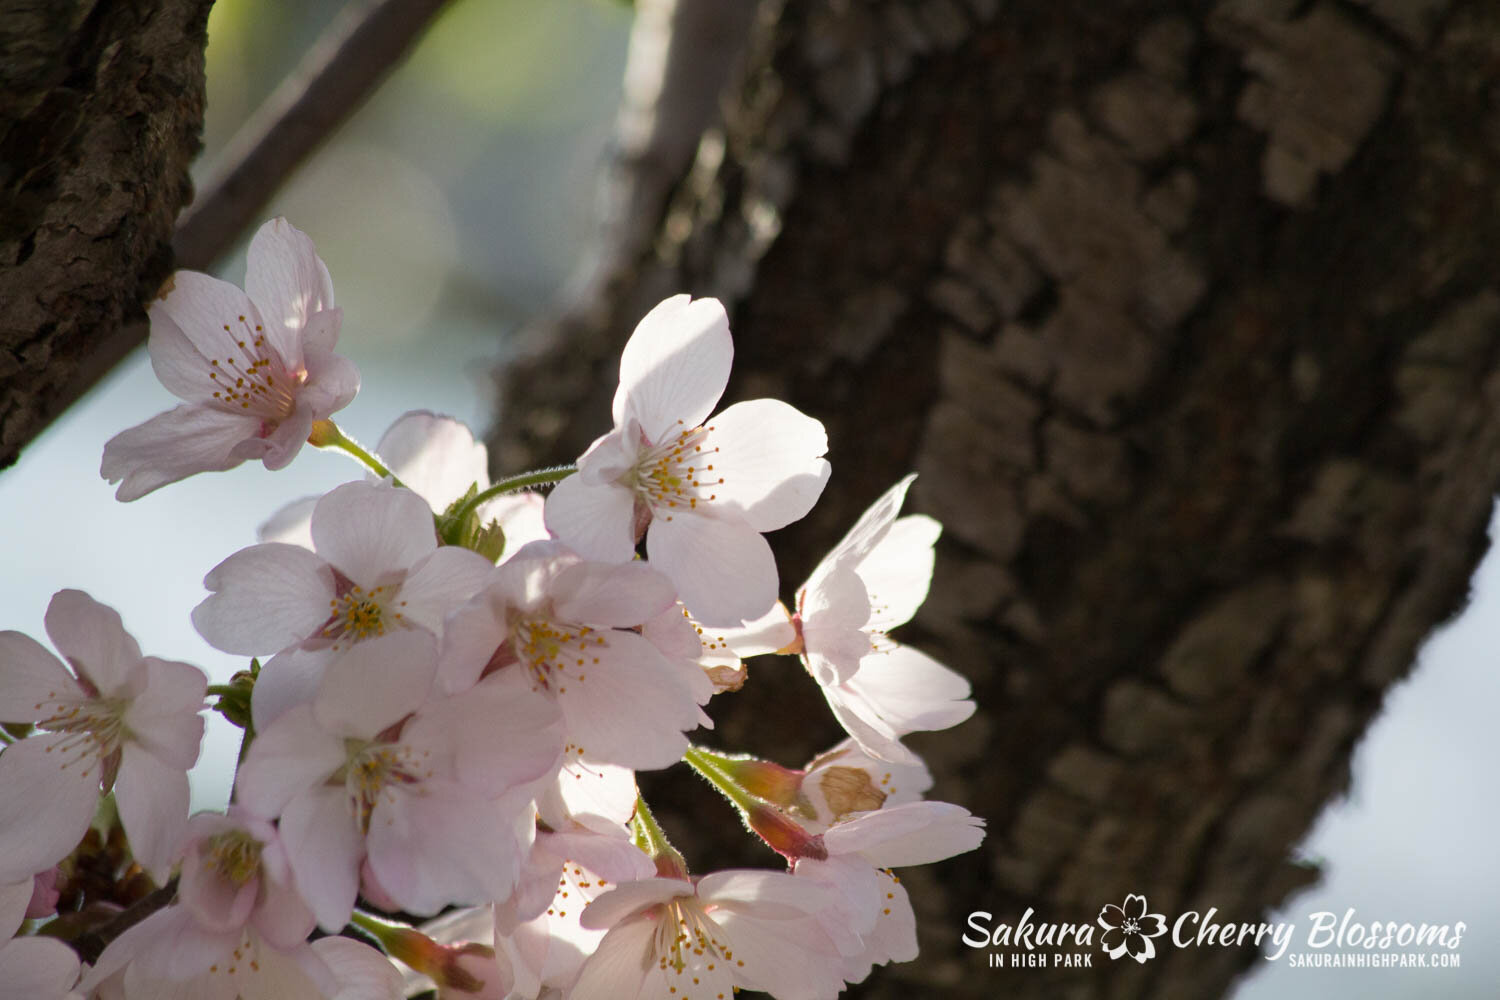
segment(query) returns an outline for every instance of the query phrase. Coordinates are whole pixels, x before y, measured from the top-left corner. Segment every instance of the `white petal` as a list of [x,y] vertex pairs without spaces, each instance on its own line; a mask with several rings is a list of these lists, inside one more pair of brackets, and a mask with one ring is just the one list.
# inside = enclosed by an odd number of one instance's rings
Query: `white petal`
[[442,634],[444,618],[469,600],[488,583],[495,570],[494,563],[470,550],[454,546],[442,546],[416,564],[402,585],[398,595],[404,622],[422,626],[437,634]]
[[905,477],[889,489],[868,508],[852,528],[824,558],[805,583],[803,589],[811,590],[821,586],[821,576],[836,567],[856,564],[869,554],[885,535],[895,520],[909,488],[916,476],[912,474]]
[[712,630],[704,635],[704,643],[712,642],[739,657],[773,654],[793,643],[797,636],[788,609],[778,601],[766,614],[739,627],[723,627]]
[[16,882],[47,869],[71,852],[88,829],[100,795],[100,771],[97,757],[81,757],[60,747],[77,740],[68,734],[39,733],[14,743],[0,752],[0,882]]
[[146,748],[163,761],[186,770],[196,764],[205,723],[199,713],[204,706],[207,678],[203,671],[190,664],[148,657],[141,660],[145,681],[144,688],[134,697],[125,712],[124,720],[132,741]]
[[714,416],[708,423],[708,443],[719,450],[714,462],[724,481],[715,488],[720,500],[738,506],[749,525],[762,532],[774,530],[805,516],[821,495],[831,469],[822,456],[827,452],[827,439],[823,424],[779,400],[763,399],[739,403]]
[[486,502],[478,508],[478,514],[482,523],[488,524],[492,520],[499,522],[505,535],[505,546],[500,561],[504,561],[529,542],[549,539],[549,533],[545,525],[545,498],[536,492],[501,496]]
[[227,413],[202,404],[183,404],[117,435],[106,443],[101,464],[101,476],[111,483],[121,482],[115,498],[124,502],[137,499],[163,486],[202,472],[227,470],[240,464],[246,457],[233,452],[237,445],[257,437],[261,424],[260,417]]
[[508,634],[503,615],[503,606],[497,610],[496,588],[490,587],[454,613],[446,622],[437,672],[437,683],[444,693],[458,693],[473,686]]
[[565,720],[568,737],[584,759],[612,763],[639,769],[665,768],[680,758],[688,744],[683,732],[698,727],[699,712],[692,690],[670,662],[664,659],[653,645],[632,631],[613,630],[606,635],[604,645],[589,648],[600,662],[579,667],[570,663],[566,671],[554,670],[551,682]]
[[552,773],[557,766],[563,743],[560,712],[551,700],[532,691],[516,671],[504,671],[458,696],[439,699],[424,707],[402,730],[402,740],[410,745],[452,750],[457,779],[483,798],[496,798],[516,787]]
[[778,580],[774,558],[764,538],[746,523],[734,518],[714,518],[682,512],[669,518],[656,518],[646,533],[649,564],[669,577],[692,617],[707,626],[737,625],[764,615],[776,601]]
[[309,651],[294,647],[276,655],[263,665],[254,685],[251,698],[252,719],[257,732],[262,731],[289,709],[300,704],[310,704],[318,691],[325,668],[332,656],[328,650]]
[[258,540],[263,543],[276,542],[294,545],[311,550],[313,546],[310,527],[312,512],[319,497],[304,497],[282,507],[257,529]]
[[570,1000],[636,1000],[642,993],[651,958],[655,929],[653,924],[643,920],[626,922],[611,930],[598,944],[593,954],[584,962],[577,979],[567,994]]
[[236,802],[253,816],[268,819],[278,816],[289,799],[306,789],[320,784],[346,761],[342,738],[319,727],[308,704],[290,709],[258,733],[239,769],[236,781]]
[[404,630],[361,642],[331,661],[325,669],[317,696],[313,700],[314,715],[321,725],[333,732],[367,739],[419,708],[428,697],[436,667],[437,647],[435,637],[423,630]]
[[116,799],[121,819],[135,858],[159,885],[165,883],[188,816],[189,788],[186,770],[164,762],[134,743],[127,742],[122,749],[122,758],[115,785]]
[[454,501],[463,496],[473,484],[483,489],[489,485],[486,446],[475,440],[469,428],[458,420],[426,411],[412,411],[401,416],[386,432],[377,444],[377,452],[395,476],[425,499],[435,513],[441,513]]
[[822,686],[825,698],[836,719],[864,753],[881,760],[912,767],[920,763],[920,758],[899,742],[898,736],[864,699],[849,690],[847,685]]
[[641,320],[621,354],[620,383],[612,406],[616,427],[634,415],[652,443],[660,443],[670,430],[695,428],[705,420],[724,391],[732,364],[733,346],[724,307],[715,299],[692,300],[685,294],[664,300]]
[[264,437],[237,446],[233,454],[249,458],[259,458],[268,470],[274,471],[287,467],[300,451],[310,434],[314,420],[330,412],[316,413],[310,407],[303,405],[304,400],[299,393],[298,402],[293,412],[272,425],[263,426]]
[[871,552],[853,564],[853,569],[863,581],[871,609],[867,627],[887,631],[910,620],[925,599],[932,574],[934,560],[933,547],[942,530],[937,520],[921,515],[912,515],[898,519]]
[[31,1000],[61,1000],[79,978],[80,963],[76,953],[67,945],[56,939],[38,936],[12,940],[0,946],[0,980],[6,996]]
[[92,682],[102,695],[109,696],[121,691],[131,680],[131,675],[142,659],[139,645],[124,629],[121,618],[115,610],[96,601],[82,591],[62,590],[55,594],[49,604],[44,621],[53,644],[74,666],[81,676]]
[[589,929],[600,929],[610,927],[633,914],[648,907],[666,902],[677,897],[691,897],[695,895],[693,885],[685,880],[658,877],[617,886],[588,904],[581,919],[582,926]]
[[85,696],[83,689],[59,660],[31,637],[16,631],[0,632],[0,702],[0,720],[21,723],[34,722],[46,711],[42,704],[56,697],[80,698]]
[[357,896],[359,865],[363,855],[362,839],[350,811],[343,787],[322,786],[295,796],[281,813],[279,829],[301,893],[324,930],[335,934],[347,922]]
[[311,948],[328,967],[339,984],[341,990],[330,1000],[398,1000],[402,995],[402,979],[392,962],[372,948],[349,938],[335,935],[319,939],[311,944]]
[[[154,366],[167,389],[185,399],[207,399],[209,394],[187,395],[186,383],[194,379],[196,374],[184,367],[190,359],[181,344],[171,344],[164,355],[161,340],[179,333],[198,354],[203,368],[197,378],[207,382],[208,362],[216,360],[225,367],[231,358],[244,361],[246,355],[238,343],[256,337],[255,325],[264,323],[255,305],[247,294],[231,283],[198,272],[178,271],[173,277],[171,290],[166,297],[152,302],[149,308],[151,335],[148,344]],[[171,326],[161,323],[163,318],[171,321]]]
[[437,548],[432,512],[423,499],[410,491],[381,484],[350,482],[334,489],[319,501],[312,518],[311,530],[317,553],[355,583],[369,589],[383,582],[383,577],[395,571],[403,571]]
[[239,550],[212,569],[205,578],[204,586],[213,593],[192,611],[193,624],[208,643],[226,652],[250,655],[270,654],[292,646],[312,636],[328,620],[336,593],[333,574],[324,560],[306,549],[282,543],[266,543]]
[[576,473],[557,484],[545,501],[544,518],[547,529],[586,558],[613,563],[629,562],[635,555],[635,538],[633,528],[635,493],[619,483],[591,483]]
[[863,658],[859,669],[845,685],[846,689],[863,700],[899,735],[918,730],[941,730],[962,722],[974,712],[974,703],[969,701],[970,685],[965,678],[914,648],[892,644],[894,648]]
[[830,854],[857,853],[875,866],[887,868],[933,863],[973,849],[983,841],[984,820],[953,804],[931,801],[920,801],[867,812],[835,825],[823,834],[824,842]]
[[334,306],[334,293],[327,269],[316,253],[312,241],[283,218],[276,218],[262,225],[251,241],[247,256],[246,293],[259,308],[265,327],[265,337],[290,367],[299,367],[302,360],[302,332],[310,315]]
[[[299,412],[306,412],[311,420],[323,419],[348,405],[358,393],[361,382],[360,372],[354,363],[341,355],[309,348],[306,354],[307,377],[297,394],[296,404]],[[326,324],[336,329],[340,311],[335,309],[317,315],[310,322],[310,330]]]
[[642,562],[622,564],[579,563],[561,570],[552,589],[555,610],[560,619],[610,627],[633,628],[653,618],[675,605],[676,599],[671,583],[665,576]]

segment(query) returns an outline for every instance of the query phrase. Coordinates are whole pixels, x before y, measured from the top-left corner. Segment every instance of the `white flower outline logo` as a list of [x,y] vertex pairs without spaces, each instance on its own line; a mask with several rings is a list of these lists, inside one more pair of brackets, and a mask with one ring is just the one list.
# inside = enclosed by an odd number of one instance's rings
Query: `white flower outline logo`
[[1101,910],[1096,923],[1105,930],[1101,940],[1102,949],[1114,960],[1127,953],[1139,963],[1143,964],[1155,956],[1155,948],[1151,939],[1163,935],[1167,929],[1165,918],[1160,914],[1148,913],[1145,896],[1129,893],[1121,906],[1107,904]]

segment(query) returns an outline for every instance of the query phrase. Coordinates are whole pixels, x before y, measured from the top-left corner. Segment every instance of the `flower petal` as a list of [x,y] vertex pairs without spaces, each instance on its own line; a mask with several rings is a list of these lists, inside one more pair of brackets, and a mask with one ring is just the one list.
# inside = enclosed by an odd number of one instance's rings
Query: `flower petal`
[[[305,358],[307,377],[297,395],[298,412],[305,412],[314,420],[324,418],[348,405],[357,394],[361,384],[359,368],[350,360],[341,355],[309,348]],[[340,311],[335,309],[316,315],[310,323],[310,329],[326,324],[336,329]]]
[[87,831],[100,796],[100,768],[97,756],[83,756],[63,748],[78,741],[76,736],[65,733],[40,733],[21,740],[0,751],[0,882],[16,882],[43,871],[70,853]]
[[334,935],[312,942],[311,949],[326,965],[340,986],[335,1000],[397,1000],[404,995],[402,978],[393,963],[374,949],[350,938]]
[[115,784],[116,799],[122,824],[129,839],[134,857],[159,885],[164,883],[171,867],[172,859],[188,817],[189,787],[186,770],[164,762],[134,743],[128,742],[123,745],[120,768]]
[[670,430],[695,428],[708,416],[724,391],[732,364],[733,348],[727,316],[719,300],[709,298],[692,300],[686,295],[678,295],[661,302],[640,321],[621,354],[620,381],[612,406],[616,427],[624,425],[630,416],[638,420],[649,441],[659,444]]
[[863,580],[871,607],[868,628],[887,631],[910,620],[925,599],[932,574],[934,558],[933,547],[941,532],[941,526],[935,519],[921,515],[913,515],[897,519],[872,551],[853,565],[854,572]]
[[266,543],[239,550],[212,569],[205,578],[204,586],[213,593],[192,611],[193,624],[208,643],[226,652],[255,656],[272,653],[294,646],[317,632],[330,615],[330,605],[336,597],[333,573],[323,559],[308,550],[282,543]]
[[858,671],[845,683],[845,690],[865,702],[897,736],[919,730],[928,731],[946,729],[967,719],[974,711],[974,703],[969,700],[970,684],[964,677],[913,647],[892,644],[894,648],[867,656],[860,663]]
[[245,287],[247,295],[259,309],[264,322],[266,339],[290,368],[300,367],[303,356],[303,331],[310,315],[335,306],[332,284],[326,267],[316,253],[312,240],[281,217],[264,223],[252,238],[247,255]]
[[257,733],[236,778],[236,802],[254,817],[269,819],[276,817],[292,797],[310,787],[320,784],[346,761],[346,755],[342,739],[316,724],[310,704],[290,708],[266,728]]
[[[158,376],[169,390],[187,400],[208,400],[211,390],[199,392],[187,389],[190,381],[209,387],[208,377],[213,360],[226,367],[231,359],[243,360],[247,357],[239,342],[254,339],[263,320],[251,297],[232,283],[199,272],[178,271],[173,276],[171,289],[166,296],[151,303],[149,310],[151,329],[148,345]],[[199,357],[200,372],[196,374],[185,366],[191,358],[181,344],[174,343],[164,356],[160,342],[164,334],[173,339],[179,332]]]
[[121,483],[115,497],[123,502],[137,499],[163,486],[202,472],[227,470],[240,464],[245,457],[231,453],[237,444],[257,436],[261,419],[252,415],[230,414],[202,404],[184,404],[117,435],[106,443],[101,464],[101,476],[111,483]]
[[567,567],[558,574],[552,588],[554,607],[559,619],[620,628],[635,628],[676,604],[675,593],[669,580],[650,566],[636,562],[621,565],[579,562]]
[[326,650],[310,651],[295,647],[277,654],[263,665],[252,689],[251,700],[252,718],[256,731],[262,731],[289,709],[300,704],[310,704],[318,691],[324,671],[330,658]]
[[715,488],[720,501],[736,505],[753,528],[762,532],[778,529],[805,516],[820,497],[829,476],[830,464],[821,457],[827,452],[827,435],[821,423],[780,400],[762,399],[735,404],[710,419],[708,442],[719,450],[714,463],[725,480]]
[[311,530],[317,553],[355,583],[371,590],[392,572],[406,570],[424,556],[436,550],[437,544],[431,510],[423,499],[411,491],[382,484],[351,482],[334,489],[320,500],[313,514]]
[[557,484],[545,501],[544,518],[547,529],[585,558],[614,563],[629,562],[635,555],[634,515],[635,493],[619,483],[595,483],[587,481],[580,473],[568,477]]
[[80,963],[76,953],[61,941],[47,937],[36,936],[12,940],[0,946],[0,983],[3,983],[8,996],[19,998],[64,998],[79,977]]
[[141,661],[145,685],[125,710],[124,723],[130,734],[128,739],[168,763],[186,770],[197,762],[205,723],[199,712],[204,706],[207,678],[203,671],[190,664],[147,657]]
[[348,920],[358,892],[358,869],[363,856],[362,839],[350,811],[343,786],[318,786],[293,797],[281,814],[279,830],[300,891],[323,929],[336,934]]
[[316,719],[324,728],[342,735],[368,739],[418,709],[429,695],[436,667],[437,647],[435,636],[423,630],[404,630],[360,642],[328,663],[312,705]]
[[776,601],[778,581],[775,562],[769,546],[761,534],[737,518],[712,518],[696,514],[682,513],[653,521],[647,533],[647,548],[650,564],[670,579],[693,618],[707,626],[732,626],[764,615]]
[[427,501],[435,513],[441,513],[476,483],[481,490],[489,485],[486,446],[475,440],[471,430],[459,420],[425,411],[411,411],[400,417],[385,433],[377,444],[377,453],[398,478]]
[[890,868],[932,863],[975,849],[984,838],[984,821],[959,806],[944,802],[920,801],[867,812],[836,824],[822,835],[829,854],[857,853],[877,868]]
[[472,598],[490,579],[495,570],[494,564],[476,552],[456,546],[442,546],[417,562],[403,583],[399,592],[404,622],[424,627],[439,635],[443,632],[444,620],[449,614]]
[[312,512],[319,497],[304,497],[283,506],[256,530],[258,539],[261,543],[277,542],[295,545],[309,550],[313,548],[310,526]]
[[0,632],[0,662],[4,667],[0,674],[0,720],[19,723],[29,723],[37,720],[46,709],[40,706],[58,696],[77,698],[85,696],[85,692],[74,677],[57,658],[31,637],[16,631]]

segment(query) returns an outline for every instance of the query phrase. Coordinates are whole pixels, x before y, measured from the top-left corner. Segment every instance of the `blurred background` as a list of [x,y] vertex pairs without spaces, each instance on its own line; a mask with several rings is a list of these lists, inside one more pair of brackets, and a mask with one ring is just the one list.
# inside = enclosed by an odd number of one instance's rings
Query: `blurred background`
[[[453,5],[370,103],[297,174],[264,214],[285,216],[312,237],[330,270],[345,317],[340,347],[363,371],[363,390],[338,423],[371,447],[399,414],[419,407],[457,416],[482,433],[492,410],[490,371],[506,354],[509,333],[550,304],[588,244],[598,172],[608,153],[632,10],[613,0],[464,0]],[[1356,920],[1468,924],[1460,970],[1306,970],[1269,963],[1239,986],[1236,1000],[1329,997],[1490,997],[1500,973],[1492,944],[1500,907],[1489,890],[1500,878],[1492,837],[1496,806],[1486,795],[1500,751],[1492,706],[1500,702],[1500,675],[1493,669],[1494,621],[1500,602],[1500,565],[1492,558],[1479,570],[1469,611],[1430,641],[1411,680],[1397,687],[1356,757],[1353,792],[1327,810],[1302,850],[1324,866],[1325,879],[1272,919],[1296,921],[1304,934],[1310,912],[1356,910]],[[0,626],[39,636],[50,594],[73,586],[115,607],[147,653],[195,662],[220,682],[245,664],[202,643],[187,619],[208,568],[255,539],[255,527],[286,501],[321,492],[362,474],[348,459],[307,449],[287,471],[272,475],[257,464],[179,484],[125,506],[96,472],[105,440],[176,403],[157,383],[142,349],[61,419],[0,478],[7,570],[0,578]],[[218,0],[210,22],[205,167],[338,11],[339,3]],[[193,776],[194,808],[223,807],[239,733],[212,714],[201,763]],[[220,276],[239,284],[244,270],[243,246],[225,261]],[[953,934],[961,934],[963,915],[953,914]]]

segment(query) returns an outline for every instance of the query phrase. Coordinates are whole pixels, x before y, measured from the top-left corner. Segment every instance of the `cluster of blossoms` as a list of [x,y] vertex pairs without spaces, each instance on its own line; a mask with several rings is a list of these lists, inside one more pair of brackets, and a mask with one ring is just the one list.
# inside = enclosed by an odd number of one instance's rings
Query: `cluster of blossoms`
[[[897,517],[910,476],[880,497],[784,607],[767,533],[806,515],[830,478],[822,424],[780,401],[754,400],[716,411],[734,351],[720,303],[672,297],[642,319],[622,356],[613,424],[573,466],[489,482],[485,450],[459,422],[421,411],[403,416],[368,454],[328,419],[359,387],[354,366],[334,353],[340,318],[327,272],[305,235],[277,219],[251,243],[246,289],[184,272],[150,311],[154,369],[185,404],[109,441],[101,470],[128,500],[189,475],[260,457],[269,469],[287,465],[304,441],[349,452],[372,469],[367,477],[284,509],[262,528],[261,541],[212,567],[192,622],[215,648],[255,659],[231,684],[211,686],[197,667],[143,655],[114,612],[75,590],[54,597],[45,624],[61,659],[19,632],[0,633],[0,915],[8,916],[0,979],[37,997],[396,998],[408,990],[394,957],[446,997],[721,998],[742,987],[786,998],[832,997],[882,963],[913,959],[917,950],[912,908],[892,869],[939,860],[978,846],[983,823],[958,806],[922,799],[932,778],[901,737],[960,723],[974,708],[964,679],[888,636],[925,598],[939,526],[926,516]],[[744,682],[743,656],[797,653],[850,738],[800,769],[694,746],[687,734],[712,723],[703,706]],[[720,791],[785,863],[779,870],[729,870],[693,877],[638,793],[634,773],[686,762]],[[161,888],[123,922],[119,902],[85,898],[34,935],[15,937],[24,920],[50,916],[96,825],[115,817],[129,844],[128,869]],[[229,809],[189,816],[187,771],[196,761],[207,701],[245,731]],[[88,931],[109,942],[86,966],[65,944]],[[424,930],[377,913],[443,918]],[[520,488],[556,482],[547,500]]]

